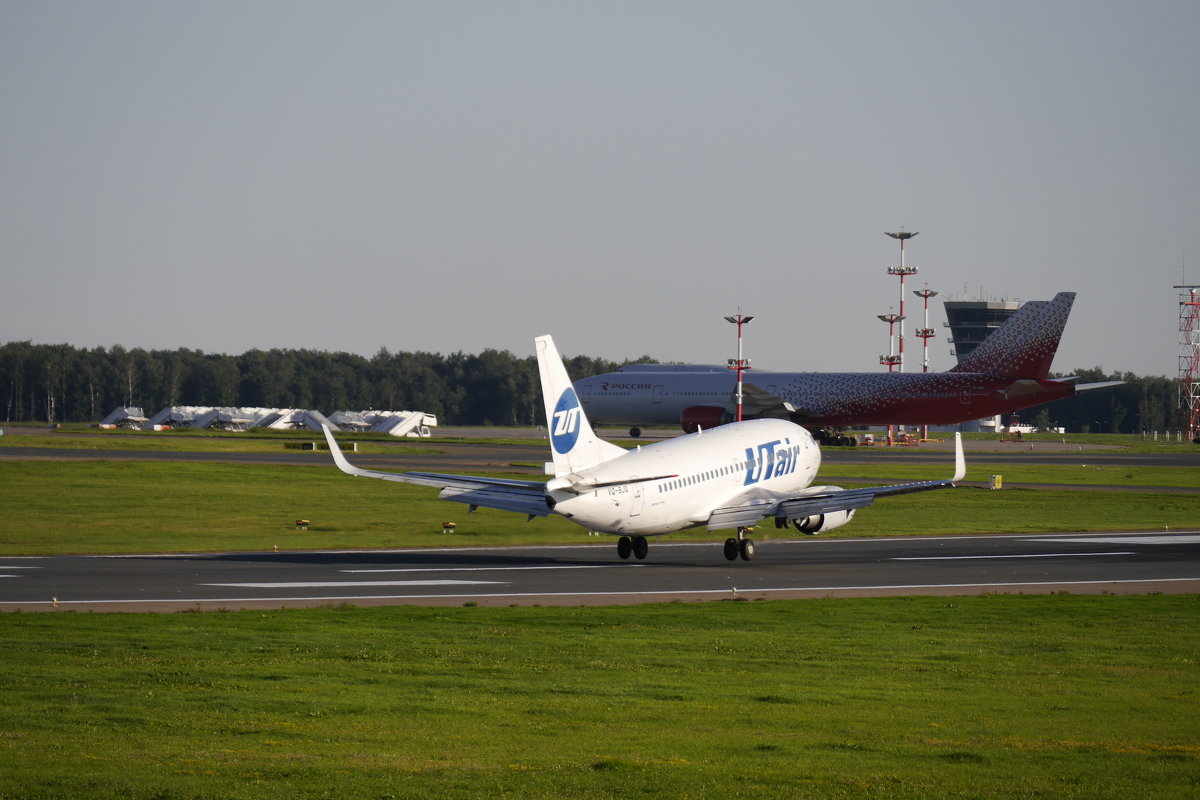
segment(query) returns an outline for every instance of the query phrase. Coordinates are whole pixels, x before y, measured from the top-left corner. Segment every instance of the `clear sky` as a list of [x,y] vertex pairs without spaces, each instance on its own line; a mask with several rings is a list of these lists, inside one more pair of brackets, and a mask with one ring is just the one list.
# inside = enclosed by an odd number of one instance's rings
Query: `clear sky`
[[[491,347],[531,355],[533,336],[551,332],[563,353],[721,363],[737,354],[733,327],[721,319],[740,310],[758,317],[747,329],[746,353],[760,369],[874,371],[887,347],[886,326],[874,318],[898,305],[898,247],[884,230],[920,231],[909,247],[910,289],[928,286],[954,298],[1047,299],[1059,290],[1079,293],[1054,369],[1092,367],[1174,377],[1177,369],[1177,283],[1200,281],[1200,132],[1200,2],[1065,0],[1026,2],[768,2],[504,0],[405,2],[0,0],[0,341],[240,352],[253,348],[475,352]],[[933,368],[953,364],[936,302]]]

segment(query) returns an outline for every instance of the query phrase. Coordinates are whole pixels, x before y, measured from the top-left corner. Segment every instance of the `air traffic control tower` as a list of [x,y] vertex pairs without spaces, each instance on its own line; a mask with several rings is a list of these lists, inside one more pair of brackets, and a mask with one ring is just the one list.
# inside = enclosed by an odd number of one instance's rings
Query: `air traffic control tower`
[[[959,359],[971,352],[993,331],[1003,325],[1021,305],[1019,301],[981,299],[976,301],[960,300],[945,300],[944,307],[947,319],[946,326],[950,328],[951,336],[948,340],[953,346],[952,353]],[[962,424],[951,428],[963,431],[981,431],[998,432],[1002,422],[1000,414],[986,419]]]
[[958,300],[946,300],[944,304],[947,321],[945,325],[950,328],[951,336],[948,340],[953,346],[952,354],[960,359],[972,351],[994,330],[1004,324],[1020,306],[1021,302],[1004,300],[980,300],[976,301]]

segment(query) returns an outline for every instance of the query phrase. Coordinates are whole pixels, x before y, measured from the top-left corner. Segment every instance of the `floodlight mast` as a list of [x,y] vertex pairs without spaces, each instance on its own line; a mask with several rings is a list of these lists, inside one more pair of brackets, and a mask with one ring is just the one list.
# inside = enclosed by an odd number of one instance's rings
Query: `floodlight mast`
[[725,316],[724,320],[737,325],[738,353],[736,361],[730,359],[729,368],[736,370],[737,375],[736,392],[736,420],[740,423],[743,419],[743,372],[749,368],[749,361],[743,358],[743,327],[755,317],[742,315],[740,311],[736,316]]
[[[926,374],[929,370],[929,362],[928,347],[929,339],[935,335],[935,331],[929,325],[929,299],[937,295],[939,291],[927,289],[927,284],[924,290],[914,290],[914,294],[924,299],[924,326],[916,331],[916,336],[923,340],[922,372]],[[921,424],[921,438],[923,442],[928,439],[928,424]]]
[[[877,315],[877,318],[889,324],[889,354],[880,356],[880,363],[888,366],[889,373],[893,371],[896,365],[901,362],[902,357],[895,354],[894,347],[894,328],[897,322],[903,321],[903,316],[893,312],[885,315]],[[887,445],[892,446],[894,439],[894,425],[890,423],[887,427]]]
[[905,293],[904,280],[907,275],[916,274],[919,270],[915,267],[908,267],[905,263],[905,242],[909,239],[916,236],[920,232],[908,232],[904,230],[904,226],[900,226],[900,230],[896,232],[884,232],[887,235],[900,241],[900,267],[888,267],[888,274],[899,276],[900,285],[899,316],[900,323],[899,328],[899,344],[898,363],[901,373],[904,369],[904,327],[903,323],[905,308]]
[[888,354],[880,356],[880,364],[888,366],[889,373],[893,371],[896,365],[900,363],[900,357],[895,352],[895,324],[903,320],[903,316],[893,313],[877,315],[878,319],[889,324],[889,350]]
[[922,290],[914,290],[913,294],[924,299],[924,326],[916,331],[916,336],[923,340],[923,347],[922,372],[926,374],[929,370],[928,341],[935,336],[935,332],[929,325],[929,299],[939,294],[938,291],[926,288]]

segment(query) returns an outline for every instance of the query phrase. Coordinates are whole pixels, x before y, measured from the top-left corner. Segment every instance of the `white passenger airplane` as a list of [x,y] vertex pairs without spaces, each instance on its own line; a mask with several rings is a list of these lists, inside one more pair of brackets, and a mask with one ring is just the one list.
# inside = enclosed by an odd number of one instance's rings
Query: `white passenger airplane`
[[322,426],[336,466],[351,475],[441,488],[440,498],[469,504],[472,511],[481,506],[540,516],[556,513],[591,531],[618,535],[618,556],[646,558],[649,538],[702,525],[711,530],[737,529],[737,536],[726,539],[723,553],[728,560],[751,560],[755,543],[746,535],[754,524],[770,517],[778,528],[793,526],[807,535],[830,530],[848,523],[858,508],[868,506],[878,497],[952,487],[966,475],[961,440],[956,433],[956,471],[951,479],[857,489],[811,485],[820,465],[820,450],[807,430],[789,421],[763,418],[731,424],[640,447],[630,452],[595,436],[550,335],[534,339],[554,460],[545,466],[553,477],[544,482],[415,472],[396,473],[359,469],[348,462],[327,426]]

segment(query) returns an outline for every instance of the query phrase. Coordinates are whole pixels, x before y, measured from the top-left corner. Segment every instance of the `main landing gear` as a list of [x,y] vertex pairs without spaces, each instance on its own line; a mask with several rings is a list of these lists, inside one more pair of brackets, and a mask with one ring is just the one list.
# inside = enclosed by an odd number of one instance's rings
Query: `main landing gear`
[[745,535],[752,529],[748,528],[739,528],[737,538],[729,537],[724,544],[724,555],[727,560],[734,561],[739,557],[743,560],[748,561],[753,558],[755,551],[754,541]]
[[[751,560],[755,553],[755,543],[746,535],[752,528],[739,528],[737,538],[728,538],[724,544],[724,555],[727,560],[734,561],[740,558],[745,561]],[[646,538],[641,536],[623,536],[618,539],[617,550],[619,557],[623,560],[629,559],[631,555],[638,560],[644,560],[648,553],[648,542]]]
[[617,548],[619,557],[624,560],[629,558],[631,554],[637,559],[641,560],[645,559],[648,553],[648,543],[645,537],[638,536],[632,537],[622,536],[618,541]]

